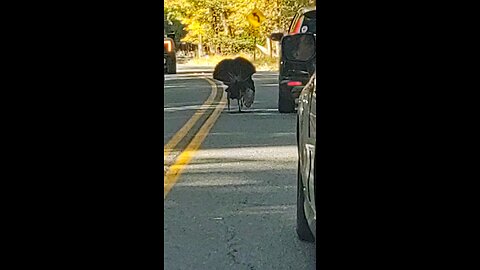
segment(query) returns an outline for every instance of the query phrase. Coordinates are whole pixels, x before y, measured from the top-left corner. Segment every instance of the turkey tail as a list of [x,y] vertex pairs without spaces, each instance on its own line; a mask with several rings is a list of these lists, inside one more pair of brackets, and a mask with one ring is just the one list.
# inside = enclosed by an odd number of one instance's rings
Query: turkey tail
[[216,66],[213,73],[213,78],[223,82],[228,85],[230,85],[239,82],[248,80],[256,71],[255,66],[251,62],[246,59],[241,57],[238,57],[234,59],[226,59],[219,62]]
[[216,65],[216,66],[213,73],[213,78],[220,81],[224,82],[226,84],[230,84],[232,83],[234,79],[235,63],[232,59],[226,59],[221,61]]
[[236,75],[238,75],[240,79],[240,80],[244,81],[250,78],[256,71],[255,67],[251,62],[246,59],[241,57],[238,57],[233,60],[234,61],[234,65],[236,69]]

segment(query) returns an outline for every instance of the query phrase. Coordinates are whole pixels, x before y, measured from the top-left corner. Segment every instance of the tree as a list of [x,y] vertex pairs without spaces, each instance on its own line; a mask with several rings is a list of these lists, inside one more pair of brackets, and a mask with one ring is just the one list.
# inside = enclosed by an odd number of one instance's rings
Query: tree
[[[250,0],[164,0],[164,15],[172,24],[177,26],[175,29],[180,32],[184,30],[182,37],[182,41],[194,43],[198,44],[203,43],[217,52],[228,53],[246,52],[252,49],[254,37],[268,36],[273,31],[280,29],[287,29],[290,22],[291,18],[300,7],[309,5],[312,1],[306,0],[276,0],[270,1],[266,0],[253,2]],[[258,29],[254,29],[246,20],[246,16],[251,13],[255,7],[262,11],[267,19]],[[263,45],[264,39],[260,38],[256,40]]]

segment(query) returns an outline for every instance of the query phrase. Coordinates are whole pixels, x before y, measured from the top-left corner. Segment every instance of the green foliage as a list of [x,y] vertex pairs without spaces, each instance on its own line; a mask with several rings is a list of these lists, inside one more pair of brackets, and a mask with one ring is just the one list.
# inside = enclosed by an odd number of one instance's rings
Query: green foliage
[[[263,45],[265,42],[265,37],[270,35],[272,32],[285,30],[288,28],[291,18],[300,7],[306,6],[310,6],[316,1],[302,0],[265,0],[261,1],[241,0],[164,0],[164,18],[173,24],[169,28],[177,34],[183,41],[203,45],[209,47],[211,51],[224,54],[229,54],[250,51],[254,48],[254,38],[257,37],[257,43]],[[258,29],[254,29],[247,20],[246,16],[251,13],[255,7],[262,11],[266,19]]]

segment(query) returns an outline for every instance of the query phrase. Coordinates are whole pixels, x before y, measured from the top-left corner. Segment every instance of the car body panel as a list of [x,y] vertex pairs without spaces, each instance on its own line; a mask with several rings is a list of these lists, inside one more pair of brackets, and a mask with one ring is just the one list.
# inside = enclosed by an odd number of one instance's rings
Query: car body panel
[[[315,22],[316,18],[316,8],[303,8],[299,10],[293,18],[290,25],[289,30],[289,34],[303,33],[308,32],[316,33],[316,26]],[[305,31],[304,25],[308,27]],[[311,17],[312,14],[314,19],[312,22],[312,16]]]
[[302,182],[302,187],[301,189],[304,193],[305,200],[304,203],[305,215],[313,235],[316,236],[316,218],[315,195],[315,189],[316,173],[315,169],[316,147],[316,74],[314,74],[308,83],[302,90],[299,96],[297,127],[298,152],[299,156],[299,166]]
[[[279,77],[279,91],[284,91],[283,95],[291,94],[291,100],[296,100],[300,92],[296,91],[295,92],[293,87],[286,85],[290,81],[300,81],[304,85],[308,82],[310,75],[308,72],[309,67],[308,63],[293,63],[287,60],[284,54],[286,50],[280,46]],[[299,10],[293,18],[290,24],[287,35],[293,35],[301,33],[311,33],[316,34],[316,7],[312,7],[310,8],[303,8]],[[307,74],[302,74],[303,72]]]
[[167,73],[176,73],[176,49],[174,40],[172,38],[164,37],[164,72]]

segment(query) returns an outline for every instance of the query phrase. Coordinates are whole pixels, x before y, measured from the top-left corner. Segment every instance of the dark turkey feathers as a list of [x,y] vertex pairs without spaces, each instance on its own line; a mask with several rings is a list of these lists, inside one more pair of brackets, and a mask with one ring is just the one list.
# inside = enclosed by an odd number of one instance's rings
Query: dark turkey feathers
[[238,57],[234,59],[226,59],[219,62],[214,69],[213,78],[223,82],[227,85],[231,85],[237,82],[244,81],[248,80],[256,71],[255,67],[251,62],[246,59],[241,57]]
[[221,61],[215,66],[215,68],[213,74],[213,78],[220,81],[225,82],[223,83],[230,82],[233,78],[233,74],[230,72],[235,69],[234,66],[234,60],[232,59],[225,59]]
[[245,58],[238,57],[234,59],[226,59],[219,62],[216,66],[213,73],[213,78],[222,82],[228,86],[226,90],[228,99],[228,107],[230,104],[230,99],[237,99],[239,106],[239,111],[241,111],[241,106],[245,105],[245,106],[249,107],[253,104],[255,88],[252,76],[256,71],[256,70],[253,64]]

